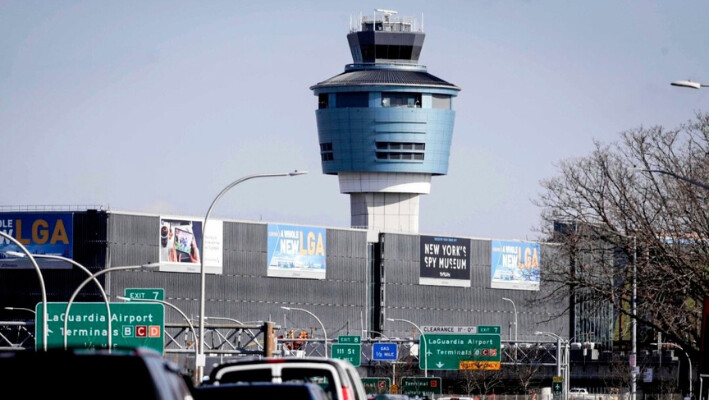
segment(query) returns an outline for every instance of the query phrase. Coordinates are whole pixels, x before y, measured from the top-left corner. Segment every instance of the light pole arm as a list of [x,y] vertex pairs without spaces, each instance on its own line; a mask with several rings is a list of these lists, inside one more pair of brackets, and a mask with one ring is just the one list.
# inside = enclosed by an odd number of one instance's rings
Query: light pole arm
[[516,347],[518,339],[517,332],[518,334],[518,326],[517,324],[518,322],[516,306],[513,300],[508,298],[502,298],[503,300],[508,301],[512,304],[515,318],[514,320],[515,330],[515,347]]
[[[56,259],[68,262],[85,272],[95,283],[104,300],[107,314],[107,328],[108,332],[107,341],[108,351],[112,352],[112,315],[109,300],[104,288],[90,270],[81,264],[72,259],[59,256],[47,255],[41,255],[40,258]],[[66,329],[65,331],[65,340],[66,338]],[[66,340],[65,342],[65,349],[66,347]]]
[[[131,302],[134,300],[137,302],[149,302],[162,304],[170,307],[176,311],[184,318],[192,332],[195,343],[194,342],[195,356],[198,350],[197,341],[197,336],[196,332],[192,323],[185,313],[179,308],[173,304],[162,300],[156,299],[133,299],[128,297],[120,296],[115,296],[119,299],[124,301]],[[197,372],[195,369],[193,379],[193,383],[196,385],[200,383],[197,379]]]
[[690,80],[682,80],[678,81],[675,81],[671,82],[671,86],[676,86],[688,88],[699,89],[702,87],[709,87],[709,84],[705,84],[698,82],[697,82]]
[[200,244],[200,308],[199,312],[200,320],[199,328],[198,351],[195,361],[198,378],[199,382],[203,379],[206,362],[206,358],[204,353],[205,313],[206,279],[204,246],[207,230],[207,223],[212,210],[218,201],[231,189],[240,183],[253,178],[292,176],[305,174],[308,172],[295,170],[296,171],[285,173],[256,174],[245,176],[234,181],[227,185],[214,199],[210,205],[205,216],[202,229],[202,240]]
[[709,191],[709,184],[704,183],[687,177],[682,176],[672,172],[663,170],[655,169],[639,169],[642,171],[652,173],[656,173],[665,174],[686,182],[703,188]]
[[[684,353],[687,359],[688,363],[688,380],[689,398],[691,399],[693,396],[692,382],[693,378],[692,371],[692,363],[688,353],[679,345],[674,343],[669,342],[671,343],[661,343],[664,345],[673,347],[678,349]],[[652,343],[650,344],[654,345],[657,343]]]
[[423,331],[421,330],[419,326],[411,321],[405,319],[401,319],[387,318],[387,320],[394,322],[394,321],[398,321],[407,323],[411,325],[417,329],[420,335],[419,341],[419,345],[420,345],[422,338],[423,340],[424,345],[422,349],[424,355],[423,359],[424,365],[424,376],[427,377],[427,352],[425,340]]
[[322,322],[315,314],[309,311],[303,309],[302,311],[304,311],[309,314],[318,321],[319,325],[320,324],[323,331],[324,339],[324,348],[325,356],[327,359],[328,355],[328,343],[327,333],[323,323]]
[[328,343],[327,333],[325,329],[324,325],[322,322],[315,314],[308,310],[302,308],[298,308],[282,306],[281,308],[285,310],[295,310],[304,312],[308,314],[314,318],[320,324],[323,331],[324,337],[325,343],[324,341],[325,356],[327,359],[328,355]]
[[[157,266],[157,264],[147,264],[144,266],[126,266],[110,267],[92,274],[79,285],[75,290],[67,303],[64,316],[63,336],[64,342],[64,349],[67,349],[68,345],[68,337],[67,333],[70,308],[76,297],[83,287],[89,282],[96,279],[99,276],[113,271],[137,269],[149,266],[152,267]],[[109,337],[108,342],[110,347],[112,333],[109,329],[108,333]],[[110,307],[107,301],[107,309],[109,313],[108,319],[111,320]],[[108,325],[110,329],[110,322]]]
[[9,240],[19,247],[22,251],[29,259],[36,271],[39,280],[42,298],[42,327],[43,349],[46,353],[47,349],[48,327],[47,297],[45,284],[41,270],[34,257],[24,245],[12,236],[0,230],[0,236],[1,236]]

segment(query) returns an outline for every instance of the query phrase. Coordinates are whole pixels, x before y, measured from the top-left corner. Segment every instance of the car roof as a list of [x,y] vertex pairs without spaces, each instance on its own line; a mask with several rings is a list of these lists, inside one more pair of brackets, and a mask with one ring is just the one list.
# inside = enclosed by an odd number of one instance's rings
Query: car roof
[[[44,398],[47,392],[54,397],[64,397],[69,396],[75,399],[89,399],[98,396],[110,399],[115,398],[170,399],[181,398],[181,394],[189,393],[190,387],[176,364],[164,358],[156,351],[147,348],[133,349],[116,349],[109,351],[105,349],[55,349],[51,348],[45,351],[0,352],[0,370],[2,370],[3,389],[12,391],[13,386],[27,398]],[[115,377],[120,377],[122,382],[129,381],[130,385],[117,381]]]
[[315,364],[325,364],[335,366],[341,373],[352,365],[343,360],[320,357],[241,357],[233,359],[227,360],[213,367],[210,373],[210,378],[214,378],[220,374],[222,370],[235,366],[260,365],[291,364],[304,364],[308,363]]
[[254,398],[259,397],[264,399],[281,398],[287,398],[290,400],[329,400],[328,394],[318,385],[314,383],[296,383],[288,382],[275,384],[268,382],[252,382],[250,383],[233,383],[218,385],[212,385],[200,386],[194,390],[195,400],[214,400],[230,398]]

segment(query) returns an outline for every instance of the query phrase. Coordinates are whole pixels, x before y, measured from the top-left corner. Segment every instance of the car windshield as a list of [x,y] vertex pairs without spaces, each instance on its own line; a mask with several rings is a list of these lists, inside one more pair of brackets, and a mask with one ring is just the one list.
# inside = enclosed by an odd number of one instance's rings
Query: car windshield
[[[281,382],[313,383],[319,385],[328,395],[330,399],[338,399],[338,388],[335,387],[335,380],[330,369],[302,368],[284,366],[281,371]],[[252,366],[245,369],[241,369],[225,372],[219,379],[220,383],[259,382],[270,382],[274,379],[269,364],[264,364],[262,368]]]
[[[337,392],[337,388],[334,387],[332,374],[327,370],[317,370],[305,368],[304,369],[296,368],[285,368],[282,372],[282,382],[300,382],[313,383],[317,384],[325,390],[328,394]],[[330,397],[334,397],[331,394]]]

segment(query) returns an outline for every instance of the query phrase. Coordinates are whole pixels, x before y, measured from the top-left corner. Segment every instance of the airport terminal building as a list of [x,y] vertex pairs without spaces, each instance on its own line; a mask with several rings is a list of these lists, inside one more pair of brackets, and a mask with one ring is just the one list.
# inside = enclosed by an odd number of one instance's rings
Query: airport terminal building
[[[419,336],[409,325],[387,319],[406,319],[420,326],[501,326],[501,337],[528,342],[540,341],[534,331],[550,331],[565,337],[569,335],[569,319],[563,317],[566,304],[531,303],[545,286],[538,273],[551,246],[532,242],[380,232],[376,233],[367,230],[210,219],[206,236],[202,231],[203,220],[193,217],[117,212],[95,209],[80,211],[21,211],[0,213],[5,232],[25,245],[31,253],[64,255],[83,265],[93,273],[112,268],[157,263],[157,267],[111,271],[99,277],[111,302],[131,288],[164,288],[164,299],[198,322],[200,307],[200,260],[190,259],[190,248],[203,249],[206,291],[205,306],[207,316],[232,318],[241,321],[272,321],[281,329],[316,327],[314,337],[321,337],[320,328],[308,314],[283,311],[282,306],[304,308],[318,316],[330,338],[340,335],[378,333],[390,338],[411,338]],[[41,296],[36,272],[27,258],[5,256],[0,261],[0,303],[10,307],[35,309]],[[37,258],[44,277],[48,301],[66,302],[87,277],[86,273],[66,262]],[[100,293],[93,285],[86,285],[76,297],[77,302],[102,301]],[[166,322],[183,323],[183,318],[174,309],[165,308]],[[8,321],[21,317],[16,310],[0,309],[0,320]],[[0,252],[18,248],[6,238],[0,246]]]

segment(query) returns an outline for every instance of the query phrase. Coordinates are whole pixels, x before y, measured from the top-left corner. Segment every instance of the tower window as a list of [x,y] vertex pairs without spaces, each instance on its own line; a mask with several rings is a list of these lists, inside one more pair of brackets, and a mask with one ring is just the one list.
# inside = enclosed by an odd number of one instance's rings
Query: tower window
[[378,59],[403,60],[410,60],[413,50],[413,46],[407,45],[375,45],[375,58]]
[[327,143],[322,143],[320,144],[321,156],[321,161],[331,161],[335,158],[334,157],[331,141]]
[[318,97],[318,108],[321,109],[328,108],[329,106],[329,95],[327,94],[319,94]]
[[421,93],[392,92],[383,92],[382,95],[382,107],[402,107],[421,108]]
[[433,94],[432,97],[432,108],[437,109],[451,109],[451,96],[449,95]]
[[409,142],[405,143],[401,142],[375,142],[376,151],[376,159],[380,161],[393,160],[423,161],[424,157],[425,143],[413,143]]
[[377,160],[383,161],[388,160],[397,160],[424,161],[424,153],[414,153],[392,152],[376,152],[376,156]]
[[368,107],[369,99],[369,92],[345,92],[341,93],[336,93],[336,108],[348,108],[359,107],[364,108]]

